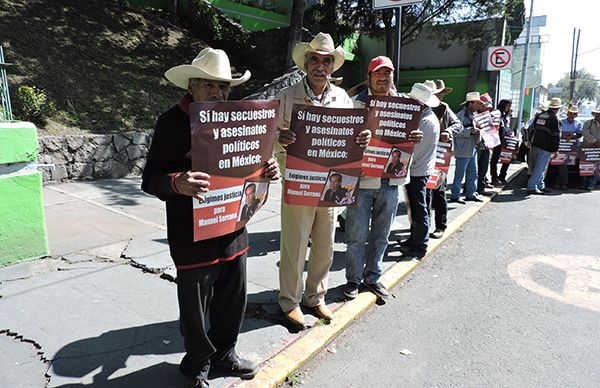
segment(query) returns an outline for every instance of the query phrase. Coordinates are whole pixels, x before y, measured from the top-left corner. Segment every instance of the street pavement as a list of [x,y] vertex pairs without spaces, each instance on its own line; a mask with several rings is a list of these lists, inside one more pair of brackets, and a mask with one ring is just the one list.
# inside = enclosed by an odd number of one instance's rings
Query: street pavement
[[[44,202],[51,257],[0,268],[0,386],[13,388],[26,387],[181,387],[183,382],[178,370],[178,364],[183,355],[183,346],[179,331],[175,280],[176,272],[168,254],[164,203],[140,191],[140,178],[127,178],[44,186]],[[303,336],[318,322],[315,317],[307,315],[309,328],[299,332],[286,326],[277,304],[281,185],[273,182],[267,203],[248,225],[251,247],[248,258],[248,283],[249,303],[238,345],[238,353],[263,364]],[[345,303],[341,290],[344,283],[344,234],[338,231],[326,302],[334,310]],[[401,255],[394,240],[407,236],[408,224],[405,206],[401,202],[383,267],[387,270],[399,261]],[[235,386],[239,379],[211,374],[211,387]],[[449,205],[449,221],[453,220],[478,204]],[[514,172],[520,166],[510,166]]]
[[517,185],[510,185],[430,256],[395,289],[396,299],[365,314],[292,378],[305,387],[600,387],[600,261],[598,220],[600,216],[600,192],[569,191],[529,197]]

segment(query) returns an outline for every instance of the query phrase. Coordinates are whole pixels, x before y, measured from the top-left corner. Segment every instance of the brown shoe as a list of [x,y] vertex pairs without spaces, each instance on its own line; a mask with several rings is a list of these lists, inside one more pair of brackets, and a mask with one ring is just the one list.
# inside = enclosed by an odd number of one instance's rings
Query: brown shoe
[[332,320],[333,318],[333,314],[326,304],[323,303],[313,307],[312,308],[315,314],[320,318],[322,318],[326,320]]
[[305,321],[304,316],[300,308],[301,307],[296,307],[288,312],[284,312],[284,315],[287,320],[295,325],[301,326],[305,326]]

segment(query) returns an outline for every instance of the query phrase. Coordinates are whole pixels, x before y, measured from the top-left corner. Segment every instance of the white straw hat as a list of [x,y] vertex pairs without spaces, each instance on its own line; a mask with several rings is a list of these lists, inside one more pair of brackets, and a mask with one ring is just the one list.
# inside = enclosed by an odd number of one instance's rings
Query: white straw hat
[[552,98],[549,105],[548,104],[548,109],[558,109],[562,107],[562,100],[559,98]]
[[412,88],[411,92],[408,95],[413,98],[419,100],[429,107],[436,107],[440,105],[440,101],[435,95],[431,89],[424,84],[420,83],[415,83]]
[[250,78],[251,74],[247,69],[241,78],[232,78],[230,62],[228,56],[224,51],[219,49],[204,48],[197,56],[190,65],[182,65],[171,68],[165,72],[165,76],[170,82],[183,89],[188,89],[189,78],[198,78],[202,79],[229,82],[231,86],[239,85],[245,82]]
[[481,101],[481,97],[479,92],[470,92],[466,94],[466,100],[459,105],[463,105],[469,102],[473,102],[477,101],[484,102],[482,101]]
[[323,55],[331,55],[334,57],[333,72],[339,69],[343,65],[345,58],[345,52],[343,48],[339,46],[335,49],[332,37],[328,34],[320,32],[315,36],[311,42],[302,42],[296,45],[292,53],[292,57],[295,64],[302,70],[306,72],[304,65],[306,53],[314,52]]

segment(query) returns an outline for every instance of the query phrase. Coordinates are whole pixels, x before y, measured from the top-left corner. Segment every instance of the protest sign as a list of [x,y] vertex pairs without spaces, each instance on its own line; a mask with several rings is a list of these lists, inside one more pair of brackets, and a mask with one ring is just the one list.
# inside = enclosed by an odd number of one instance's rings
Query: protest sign
[[384,178],[404,178],[408,175],[408,171],[412,160],[413,149],[415,144],[408,141],[409,133],[418,128],[422,113],[425,107],[421,102],[411,98],[396,96],[370,96],[367,102],[369,109],[368,123],[367,127],[372,131],[371,141],[364,153],[362,168],[365,176]]
[[446,178],[449,170],[452,152],[452,141],[451,139],[446,142],[439,141],[437,146],[436,153],[436,159],[435,168],[434,174],[430,176],[426,186],[427,189],[435,189],[439,188]]
[[479,113],[475,113],[473,117],[473,121],[476,128],[480,130],[481,136],[485,145],[489,150],[501,144],[499,134],[499,129],[498,127],[500,123],[499,118],[500,112],[496,110],[492,112],[488,111],[483,112]]
[[367,110],[363,108],[355,109],[331,108],[296,104],[293,108],[290,128],[296,135],[296,141],[286,147],[286,169],[284,179],[284,200],[286,204],[295,205],[328,207],[349,205],[355,202],[358,194],[358,181],[361,175],[361,162],[364,150],[355,141],[358,134],[366,128]]
[[515,159],[518,152],[519,143],[518,138],[514,137],[505,137],[502,146],[500,155],[499,160],[501,164],[510,164],[514,158]]
[[199,102],[190,104],[190,120],[192,143],[192,170],[208,173],[211,177],[209,191],[203,195],[204,201],[193,200],[194,242],[227,234],[244,227],[247,222],[266,201],[268,194],[269,180],[263,176],[266,163],[272,156],[273,148],[277,132],[278,100],[264,101]]
[[579,151],[579,176],[591,176],[595,175],[600,176],[600,148],[596,147],[582,147]]
[[575,138],[571,138],[572,134],[570,133],[562,133],[561,138],[559,144],[559,150],[555,153],[552,154],[550,162],[551,165],[566,165],[568,166],[576,164],[578,148],[578,140]]

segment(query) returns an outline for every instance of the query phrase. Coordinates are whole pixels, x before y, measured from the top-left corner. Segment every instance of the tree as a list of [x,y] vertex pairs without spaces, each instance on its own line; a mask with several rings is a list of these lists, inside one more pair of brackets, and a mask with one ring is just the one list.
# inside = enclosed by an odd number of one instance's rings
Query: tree
[[[577,105],[581,104],[585,100],[595,101],[594,100],[600,97],[600,87],[598,86],[598,82],[591,73],[584,69],[576,70],[576,82],[573,103]],[[557,83],[554,85],[563,89],[560,93],[551,94],[551,97],[559,97],[565,102],[569,102],[570,74],[566,72]]]
[[302,36],[303,20],[303,16],[307,6],[307,0],[293,0],[292,8],[291,13],[291,19],[290,23],[288,44],[287,51],[287,56],[286,67],[288,68],[293,65],[292,56],[292,52],[294,48],[301,40]]

